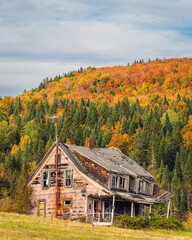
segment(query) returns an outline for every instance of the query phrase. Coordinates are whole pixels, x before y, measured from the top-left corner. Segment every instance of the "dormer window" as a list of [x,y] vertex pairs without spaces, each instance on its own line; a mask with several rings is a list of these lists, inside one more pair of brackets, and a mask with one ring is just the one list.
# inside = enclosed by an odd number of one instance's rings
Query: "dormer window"
[[146,186],[145,193],[148,195],[150,195],[150,183],[146,182]]
[[112,187],[117,188],[125,189],[125,181],[126,181],[124,177],[114,176],[113,174],[112,179]]
[[139,192],[141,192],[142,194],[143,190],[143,181],[140,181],[139,184]]
[[118,176],[112,176],[112,187],[118,188]]
[[125,178],[124,177],[120,177],[119,180],[119,188],[120,188],[124,189],[125,187]]

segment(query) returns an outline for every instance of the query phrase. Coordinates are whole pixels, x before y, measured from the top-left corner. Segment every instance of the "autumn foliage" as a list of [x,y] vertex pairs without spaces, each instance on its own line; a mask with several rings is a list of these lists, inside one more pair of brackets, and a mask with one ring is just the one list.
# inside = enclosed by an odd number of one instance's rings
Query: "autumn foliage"
[[[0,98],[0,209],[25,212],[30,204],[27,199],[28,194],[22,185],[32,173],[39,162],[55,140],[55,126],[48,116],[55,115],[60,116],[58,122],[58,133],[60,142],[85,146],[85,137],[92,137],[93,147],[117,147],[150,172],[156,177],[156,183],[164,189],[173,191],[175,197],[172,208],[173,215],[183,219],[186,211],[191,210],[192,182],[191,166],[192,160],[192,59],[185,58],[181,59],[156,60],[147,62],[139,62],[125,66],[103,67],[97,68],[91,67],[68,73],[63,76],[57,76],[53,79],[45,78],[38,87],[18,96]],[[20,196],[26,200],[23,207]],[[163,214],[164,208],[159,210]]]

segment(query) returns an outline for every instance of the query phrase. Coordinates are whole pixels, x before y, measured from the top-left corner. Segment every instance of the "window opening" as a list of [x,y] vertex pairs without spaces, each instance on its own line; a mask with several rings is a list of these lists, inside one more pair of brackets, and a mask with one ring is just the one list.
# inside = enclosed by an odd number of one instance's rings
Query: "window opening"
[[64,203],[64,205],[71,205],[71,200],[65,200]]
[[124,189],[125,187],[125,178],[121,177],[119,179],[119,187]]
[[110,220],[110,203],[108,202],[104,202],[104,220]]
[[43,172],[43,177],[42,181],[43,179],[42,184],[43,188],[45,188],[49,187],[49,172]]
[[139,183],[139,192],[143,192],[143,182],[141,180]]
[[118,181],[119,183],[118,178],[118,176],[112,176],[112,187],[116,187],[117,189],[118,186]]
[[65,173],[65,185],[66,187],[70,187],[72,183],[72,170],[66,170]]

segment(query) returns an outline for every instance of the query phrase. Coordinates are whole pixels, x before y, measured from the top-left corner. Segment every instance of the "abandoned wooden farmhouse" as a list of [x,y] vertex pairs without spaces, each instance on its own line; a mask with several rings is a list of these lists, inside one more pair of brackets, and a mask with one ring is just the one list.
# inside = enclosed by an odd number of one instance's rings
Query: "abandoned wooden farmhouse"
[[172,194],[160,188],[154,184],[154,177],[135,162],[125,155],[118,149],[114,147],[104,148],[92,148],[92,139],[86,138],[86,147],[64,144],[56,142],[51,147],[34,171],[28,180],[27,185],[32,187],[32,192],[31,196],[32,208],[29,214],[47,217],[54,217],[73,220],[83,218],[87,221],[102,223],[112,223],[115,215],[127,214],[132,217],[143,214],[143,206],[146,205],[151,209],[151,205],[168,201],[174,196]]

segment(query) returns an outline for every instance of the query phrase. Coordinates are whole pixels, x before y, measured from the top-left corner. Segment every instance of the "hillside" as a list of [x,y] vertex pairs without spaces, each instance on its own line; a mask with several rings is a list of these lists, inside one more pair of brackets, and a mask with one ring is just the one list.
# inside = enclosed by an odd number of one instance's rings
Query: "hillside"
[[111,103],[116,103],[124,97],[129,97],[130,101],[135,101],[136,97],[142,104],[148,104],[157,103],[159,99],[163,99],[164,95],[166,95],[168,99],[175,99],[178,92],[182,97],[184,94],[191,98],[192,90],[192,59],[183,59],[156,60],[145,63],[141,62],[130,66],[119,66],[100,68],[93,68],[89,67],[86,69],[82,69],[78,72],[70,73],[56,82],[51,82],[47,84],[41,84],[38,89],[34,93],[30,91],[22,97],[32,96],[31,95],[39,100],[46,96],[50,102],[56,97],[59,99],[67,98],[71,99],[80,100],[82,96],[87,100],[88,98],[92,101],[100,103],[107,101]]
[[[7,211],[26,212],[27,194],[24,190],[22,183],[27,179],[55,139],[55,126],[47,116],[55,114],[59,115],[58,127],[59,141],[80,145],[84,145],[87,136],[92,137],[94,147],[116,146],[136,161],[154,175],[157,184],[170,191],[175,195],[172,206],[172,214],[182,220],[187,217],[187,212],[192,209],[192,176],[191,172],[192,156],[192,59],[180,59],[158,60],[136,63],[130,66],[80,69],[76,72],[69,73],[62,77],[58,76],[53,79],[44,79],[37,88],[27,92],[14,98],[6,97],[0,100],[0,208]],[[163,206],[156,211],[160,214],[164,214],[167,209]],[[26,199],[21,207],[20,203],[22,197]],[[21,199],[17,198],[18,192]]]
[[49,240],[77,239],[79,240],[83,239],[94,240],[114,240],[118,239],[121,240],[125,239],[129,240],[133,240],[137,239],[142,240],[146,239],[147,240],[169,239],[170,240],[186,240],[192,238],[192,233],[188,232],[165,230],[147,230],[143,231],[126,229],[121,229],[113,227],[92,226],[91,224],[87,224],[78,222],[63,221],[55,219],[49,219],[37,217],[28,216],[24,215],[0,213],[0,235],[1,240],[21,240],[19,239],[26,240],[44,240],[42,239]]

